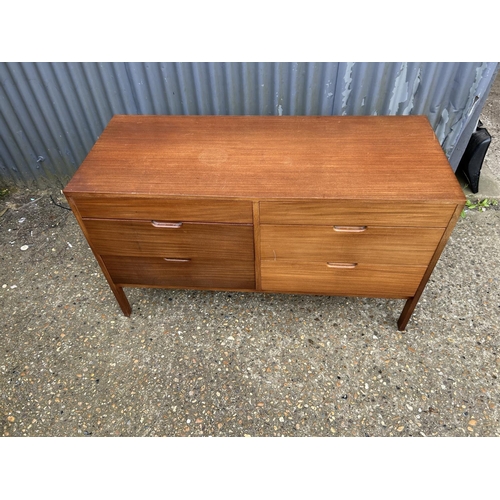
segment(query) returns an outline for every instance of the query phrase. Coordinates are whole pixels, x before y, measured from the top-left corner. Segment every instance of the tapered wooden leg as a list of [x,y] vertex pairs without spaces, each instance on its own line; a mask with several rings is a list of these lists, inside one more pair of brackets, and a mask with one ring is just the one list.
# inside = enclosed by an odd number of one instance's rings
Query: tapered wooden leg
[[132,309],[124,292],[122,287],[115,285],[110,286],[115,296],[115,297],[119,304],[122,311],[125,316],[130,317]]
[[401,331],[405,330],[409,320],[417,304],[420,297],[420,293],[419,295],[414,297],[407,300],[402,312],[398,320],[398,330]]

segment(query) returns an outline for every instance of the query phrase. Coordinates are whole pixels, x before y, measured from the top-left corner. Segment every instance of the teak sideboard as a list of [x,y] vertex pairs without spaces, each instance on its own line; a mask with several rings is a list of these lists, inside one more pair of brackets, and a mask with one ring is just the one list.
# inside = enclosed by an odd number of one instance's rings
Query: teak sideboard
[[408,299],[398,321],[398,329],[404,330],[465,203],[465,197],[426,116],[355,117],[321,116],[308,117],[240,116],[163,116],[115,115],[63,192],[125,316],[132,312],[122,287],[154,287],[337,295]]

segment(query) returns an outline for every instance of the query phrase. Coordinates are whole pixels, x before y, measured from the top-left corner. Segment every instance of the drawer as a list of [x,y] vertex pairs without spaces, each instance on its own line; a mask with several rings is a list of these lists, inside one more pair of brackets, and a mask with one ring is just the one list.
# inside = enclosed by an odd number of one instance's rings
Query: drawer
[[104,256],[103,260],[114,282],[119,286],[136,285],[143,285],[178,288],[193,288],[255,290],[254,262],[215,259],[194,257],[190,261],[171,260],[155,257],[138,257]]
[[71,195],[82,217],[125,219],[178,221],[212,222],[253,223],[252,202],[246,201],[193,199],[149,198],[139,196],[93,196]]
[[391,298],[408,298],[413,296],[426,270],[426,266],[403,266],[360,264],[353,268],[329,268],[326,263],[285,260],[277,261],[267,260],[261,262],[262,284],[262,290],[265,291],[359,296]]
[[454,212],[457,204],[444,204],[377,202],[363,202],[334,200],[330,201],[302,201],[296,202],[288,201],[260,202],[260,224],[296,224],[319,225],[359,225],[440,227],[445,228]]
[[249,225],[224,224],[170,223],[155,221],[134,221],[95,219],[85,219],[84,223],[93,246],[96,252],[102,255],[131,256],[142,256],[176,258],[188,258],[201,257],[215,259],[247,261],[253,261],[254,257],[253,232],[253,226]]
[[319,261],[350,262],[372,264],[416,265],[427,265],[432,257],[443,234],[444,230],[439,228],[391,227],[367,226],[342,226],[334,228],[334,226],[315,226],[293,225],[288,226],[270,225],[262,225],[261,230],[261,259],[270,259],[303,260],[308,262]]

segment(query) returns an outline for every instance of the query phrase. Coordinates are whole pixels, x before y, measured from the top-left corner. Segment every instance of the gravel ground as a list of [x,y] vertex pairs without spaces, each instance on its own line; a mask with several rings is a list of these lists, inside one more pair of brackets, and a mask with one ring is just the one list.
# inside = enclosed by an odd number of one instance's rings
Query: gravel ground
[[256,294],[150,289],[125,289],[134,311],[129,319],[123,316],[71,212],[53,204],[67,205],[59,191],[19,191],[0,199],[0,233],[2,266],[0,276],[0,315],[4,319],[0,347],[0,423],[4,436],[500,436],[499,344],[500,316],[500,213],[495,206],[483,212],[473,210],[460,220],[435,270],[405,333],[398,332],[395,324],[405,301],[355,298]]

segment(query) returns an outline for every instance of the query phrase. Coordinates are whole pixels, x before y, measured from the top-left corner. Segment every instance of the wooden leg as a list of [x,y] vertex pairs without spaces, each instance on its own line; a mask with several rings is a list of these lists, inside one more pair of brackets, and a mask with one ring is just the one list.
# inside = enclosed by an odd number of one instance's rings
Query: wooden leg
[[420,297],[420,293],[419,295],[414,297],[407,300],[402,312],[398,320],[398,330],[401,331],[405,330],[406,327],[417,304]]
[[406,327],[433,270],[459,217],[463,208],[463,205],[457,205],[454,212],[431,260],[418,288],[413,298],[408,299],[405,305],[398,321],[398,330],[403,331]]
[[68,202],[72,210],[74,215],[77,220],[88,243],[96,259],[102,270],[104,275],[120,306],[124,315],[128,317],[131,315],[131,307],[125,294],[122,287],[115,285],[100,255],[95,250],[93,246],[80,213],[72,197],[70,196],[66,196]]
[[121,308],[124,315],[128,317],[131,315],[131,307],[125,294],[122,287],[116,285],[110,286]]

